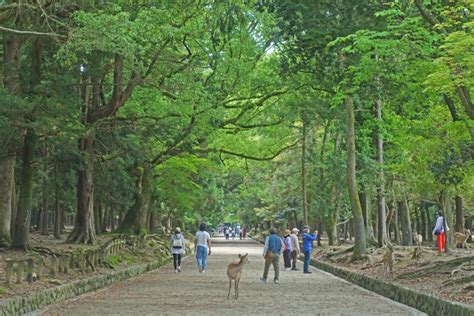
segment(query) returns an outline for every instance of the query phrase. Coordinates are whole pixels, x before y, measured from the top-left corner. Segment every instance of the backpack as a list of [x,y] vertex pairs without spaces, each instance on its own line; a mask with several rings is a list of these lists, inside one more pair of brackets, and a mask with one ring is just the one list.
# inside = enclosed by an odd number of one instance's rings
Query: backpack
[[182,248],[182,242],[181,238],[177,237],[178,236],[173,236],[173,240],[172,245],[173,248]]

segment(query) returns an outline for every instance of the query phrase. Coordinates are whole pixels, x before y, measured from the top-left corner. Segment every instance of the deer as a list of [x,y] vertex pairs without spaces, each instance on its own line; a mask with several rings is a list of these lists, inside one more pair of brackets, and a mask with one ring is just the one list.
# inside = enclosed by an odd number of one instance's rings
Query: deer
[[242,271],[245,264],[248,264],[248,253],[244,255],[243,256],[239,254],[239,259],[240,259],[238,263],[234,262],[229,264],[227,270],[227,275],[229,279],[229,288],[228,295],[227,299],[229,299],[231,290],[232,280],[234,280],[235,295],[235,299],[238,299],[239,293],[239,285]]
[[421,247],[423,239],[423,237],[419,234],[415,232],[414,231],[412,238],[413,236],[413,242],[415,246]]
[[464,228],[463,233],[459,232],[455,232],[454,234],[454,238],[456,246],[462,248],[466,248],[467,250],[467,241],[470,235],[471,235],[471,231],[469,229],[465,229]]

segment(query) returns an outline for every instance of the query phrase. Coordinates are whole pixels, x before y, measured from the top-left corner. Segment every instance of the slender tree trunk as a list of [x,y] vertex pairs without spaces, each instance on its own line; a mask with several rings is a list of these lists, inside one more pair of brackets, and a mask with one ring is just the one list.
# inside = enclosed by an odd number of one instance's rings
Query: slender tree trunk
[[[47,196],[44,196],[43,199],[42,204],[42,208],[40,218],[40,234],[43,235],[48,235],[48,221],[49,203]],[[44,193],[45,195],[47,194],[45,193]]]
[[461,196],[457,195],[455,197],[455,211],[456,223],[454,227],[455,231],[458,232],[463,232],[464,226],[464,221],[463,204],[463,200]]
[[307,135],[306,129],[306,125],[304,117],[303,120],[301,143],[302,145],[301,158],[301,174],[302,196],[303,209],[304,219],[304,224],[307,225],[309,224],[308,207],[308,201],[306,183],[306,177],[307,173],[306,168],[306,133]]
[[15,235],[13,239],[12,247],[22,249],[26,249],[29,241],[29,235],[30,219],[32,207],[33,176],[33,160],[36,141],[36,137],[32,131],[28,129],[25,136],[23,154],[23,161],[21,175],[20,195],[18,204],[15,231]]
[[17,198],[16,189],[15,176],[14,174],[12,178],[11,207],[11,217],[10,230],[11,240],[14,238],[17,213]]
[[0,158],[0,228],[0,247],[10,247],[11,243],[11,236],[12,208],[12,200],[14,189],[14,171],[15,159],[10,157],[6,158]]
[[400,228],[399,223],[400,214],[400,210],[399,206],[394,206],[398,203],[393,203],[393,207],[392,205],[393,211],[393,221],[394,233],[395,241],[397,244],[401,244]]
[[412,234],[411,223],[407,200],[405,198],[404,201],[400,201],[398,204],[398,209],[400,212],[401,225],[402,233],[402,244],[405,246],[412,246],[413,244],[412,239],[413,241]]
[[56,164],[54,171],[55,181],[55,190],[54,194],[55,204],[54,208],[55,210],[54,233],[54,238],[57,239],[61,239],[61,228],[62,216],[60,206],[59,190],[58,175],[58,168]]
[[378,123],[377,136],[377,160],[379,164],[379,179],[380,183],[377,189],[377,195],[378,217],[379,218],[378,225],[378,233],[377,235],[378,247],[382,247],[385,243],[387,236],[386,216],[385,203],[385,191],[384,160],[383,145],[384,143],[382,134],[380,130],[382,122],[382,106],[380,96],[376,102],[376,114]]
[[427,237],[428,230],[427,229],[426,217],[425,213],[426,211],[425,206],[425,202],[423,201],[421,201],[420,206],[420,212],[421,226],[420,233],[422,236],[423,240],[428,240]]
[[345,101],[347,120],[347,174],[349,195],[353,216],[354,229],[355,239],[353,256],[354,260],[360,258],[366,254],[366,242],[364,224],[363,216],[358,194],[356,178],[356,159],[355,136],[355,129],[354,106],[352,97],[348,96]]

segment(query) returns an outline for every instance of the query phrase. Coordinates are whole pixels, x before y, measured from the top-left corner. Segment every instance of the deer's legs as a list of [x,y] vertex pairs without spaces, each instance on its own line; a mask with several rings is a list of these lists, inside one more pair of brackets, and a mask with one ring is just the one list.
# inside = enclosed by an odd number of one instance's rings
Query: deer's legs
[[231,289],[232,280],[230,278],[229,281],[229,286],[228,297],[227,297],[229,300]]

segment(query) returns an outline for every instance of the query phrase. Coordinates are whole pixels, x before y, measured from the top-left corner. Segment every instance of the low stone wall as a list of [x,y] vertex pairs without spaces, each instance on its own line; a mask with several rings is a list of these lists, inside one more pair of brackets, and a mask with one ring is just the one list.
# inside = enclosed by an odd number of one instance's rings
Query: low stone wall
[[60,302],[74,297],[90,291],[96,290],[116,282],[122,281],[127,279],[155,269],[169,262],[168,257],[161,260],[146,264],[134,266],[105,274],[99,275],[76,281],[52,288],[43,290],[29,294],[20,297],[16,297],[4,300],[0,302],[0,315],[18,315],[34,311],[44,306],[51,304]]
[[420,293],[397,284],[388,283],[383,281],[368,277],[364,275],[356,273],[321,262],[312,260],[311,265],[348,281],[383,296],[417,309],[430,315],[451,316],[470,316],[474,315],[474,306],[444,300],[432,295]]

